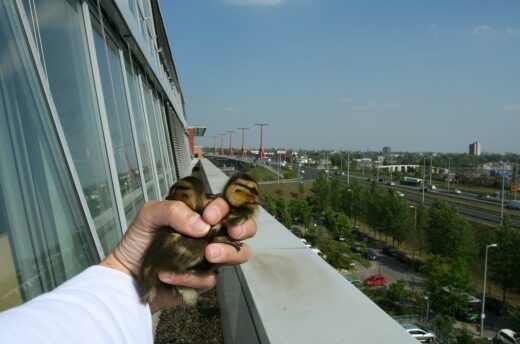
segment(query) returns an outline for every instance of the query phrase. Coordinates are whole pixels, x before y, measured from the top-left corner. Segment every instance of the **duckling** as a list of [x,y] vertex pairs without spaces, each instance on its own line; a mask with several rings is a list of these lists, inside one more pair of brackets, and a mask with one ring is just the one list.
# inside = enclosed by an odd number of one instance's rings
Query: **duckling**
[[[231,177],[224,189],[223,198],[229,203],[230,211],[226,217],[219,223],[211,227],[207,235],[201,238],[193,238],[182,235],[170,227],[164,227],[159,229],[152,243],[143,256],[139,278],[140,282],[140,292],[143,302],[149,302],[155,298],[157,287],[163,283],[158,279],[158,272],[161,271],[206,273],[218,270],[218,266],[207,261],[204,254],[206,246],[211,243],[223,243],[232,245],[238,252],[243,244],[231,238],[227,233],[227,226],[239,224],[255,214],[258,201],[258,185],[252,178],[246,175],[239,174]],[[197,178],[189,176],[177,181],[170,189],[167,200],[176,200],[184,202],[193,210],[202,215],[204,208],[215,196],[210,196],[204,192],[202,182]],[[179,293],[187,304],[194,305],[198,297],[198,292],[192,288],[174,286],[175,291]]]

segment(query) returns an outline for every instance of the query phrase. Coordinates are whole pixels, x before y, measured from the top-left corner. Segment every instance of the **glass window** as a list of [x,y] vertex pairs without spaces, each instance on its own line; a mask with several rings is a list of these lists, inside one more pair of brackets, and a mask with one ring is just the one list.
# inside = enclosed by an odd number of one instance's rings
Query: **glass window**
[[[170,138],[170,134],[166,116],[165,108],[164,106],[160,106],[161,116],[163,122],[163,126],[165,134],[165,140],[168,152],[168,156],[170,164],[170,169],[173,180],[174,183],[176,180],[175,166],[173,157],[172,142]],[[160,104],[164,104],[161,101]]]
[[109,171],[99,114],[93,85],[93,81],[86,41],[81,6],[78,1],[35,0],[43,49],[43,55],[52,94],[86,199],[104,250],[108,253],[121,237],[120,226],[116,211],[114,191],[109,178]]
[[132,103],[135,124],[142,164],[147,193],[149,199],[159,199],[159,195],[157,189],[154,177],[153,166],[153,161],[150,150],[148,133],[146,129],[143,107],[138,85],[137,74],[130,70],[132,65],[127,61],[126,66],[126,70],[130,96]]
[[163,165],[165,169],[165,177],[168,184],[172,184],[171,171],[169,161],[167,150],[167,144],[164,131],[162,117],[161,106],[158,98],[154,92],[153,96],[154,104],[154,110],[156,115],[157,127],[159,137],[161,146],[162,157]]
[[18,17],[11,2],[0,1],[0,83],[0,178],[0,287],[0,310],[6,309],[30,299],[59,285],[99,259],[68,168],[55,129]]
[[107,43],[106,45],[100,32],[96,29],[94,32],[94,37],[103,92],[109,126],[113,150],[119,182],[126,218],[128,223],[132,222],[137,212],[144,202],[144,198],[143,193],[130,121],[130,115],[124,87],[124,83],[120,58],[119,54],[114,42],[106,35]]
[[161,197],[167,194],[168,188],[164,174],[164,170],[163,166],[161,150],[159,138],[159,134],[157,130],[156,117],[154,110],[153,100],[151,90],[147,83],[143,82],[143,83],[147,115],[153,147],[156,169],[158,175],[160,188]]

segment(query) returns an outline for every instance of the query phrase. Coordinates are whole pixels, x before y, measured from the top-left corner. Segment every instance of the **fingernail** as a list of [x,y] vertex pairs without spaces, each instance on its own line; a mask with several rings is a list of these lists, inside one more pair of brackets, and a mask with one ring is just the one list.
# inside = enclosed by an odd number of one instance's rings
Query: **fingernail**
[[223,255],[223,250],[221,247],[217,246],[209,246],[209,258],[216,259],[214,258],[218,258]]
[[238,226],[235,230],[236,236],[238,236],[238,238],[242,238],[245,233],[245,228],[244,224],[242,224]]
[[205,216],[211,223],[216,222],[217,222],[221,219],[222,215],[218,207],[214,206],[213,207],[209,207],[205,212]]
[[203,221],[201,216],[197,214],[190,219],[188,226],[194,233],[205,233],[209,231],[210,225],[204,221]]

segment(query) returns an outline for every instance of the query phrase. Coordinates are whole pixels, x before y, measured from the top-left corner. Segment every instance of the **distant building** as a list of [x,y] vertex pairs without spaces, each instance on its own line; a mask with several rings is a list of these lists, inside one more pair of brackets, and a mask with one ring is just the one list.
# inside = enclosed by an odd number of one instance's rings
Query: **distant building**
[[384,155],[390,154],[391,152],[391,147],[387,146],[383,147],[382,151]]
[[477,141],[475,142],[470,144],[469,147],[469,154],[472,155],[477,155],[477,156],[481,155],[481,144]]

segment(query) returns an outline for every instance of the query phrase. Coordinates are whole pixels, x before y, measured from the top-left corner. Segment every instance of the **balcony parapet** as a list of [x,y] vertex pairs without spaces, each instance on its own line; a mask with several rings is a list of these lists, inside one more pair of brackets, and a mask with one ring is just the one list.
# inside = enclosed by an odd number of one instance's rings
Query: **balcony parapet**
[[[238,266],[222,267],[217,288],[225,343],[353,343],[357,344],[396,343],[402,344],[417,343],[400,325],[355,287],[348,282],[331,266],[308,248],[295,236],[262,208],[256,218],[258,231],[255,237],[247,241],[254,253],[247,263]],[[204,157],[201,161],[201,168],[213,193],[221,191],[228,177]]]

